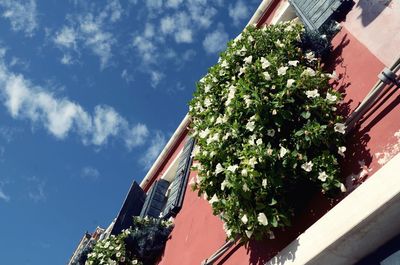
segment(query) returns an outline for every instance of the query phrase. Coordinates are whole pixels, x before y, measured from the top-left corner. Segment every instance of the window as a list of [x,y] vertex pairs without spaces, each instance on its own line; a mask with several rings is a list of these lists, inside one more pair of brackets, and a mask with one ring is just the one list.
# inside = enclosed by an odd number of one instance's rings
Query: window
[[187,185],[187,181],[190,170],[190,166],[192,161],[191,154],[195,139],[189,138],[185,144],[180,154],[170,166],[162,177],[153,184],[146,197],[140,216],[145,217],[145,216],[169,218],[169,217],[174,216],[179,212],[182,206],[185,190]]

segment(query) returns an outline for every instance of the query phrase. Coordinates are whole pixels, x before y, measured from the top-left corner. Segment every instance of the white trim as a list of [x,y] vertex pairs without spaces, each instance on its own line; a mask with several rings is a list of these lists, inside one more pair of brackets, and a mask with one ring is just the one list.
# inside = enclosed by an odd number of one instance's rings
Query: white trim
[[293,19],[297,17],[294,10],[290,4],[287,0],[280,2],[279,6],[276,11],[273,17],[272,16],[271,24],[275,24]]
[[161,179],[164,179],[170,182],[172,182],[175,177],[176,173],[178,168],[180,155],[182,154],[183,150],[184,149],[181,149],[174,159],[170,164],[166,170],[165,171],[163,175],[162,173]]
[[267,11],[274,0],[263,0],[260,4],[259,6],[247,24],[246,27],[250,25],[257,24],[265,12]]
[[298,264],[327,264],[332,265],[341,264],[345,265],[354,263],[375,250],[400,232],[400,224],[399,220],[400,212],[400,152],[384,166],[309,228],[295,240],[268,262],[267,265]]
[[160,166],[165,160],[168,156],[169,153],[174,146],[181,135],[190,123],[190,118],[188,114],[186,114],[186,115],[172,136],[150,169],[146,175],[143,179],[140,184],[140,187],[144,188],[145,186],[151,179]]

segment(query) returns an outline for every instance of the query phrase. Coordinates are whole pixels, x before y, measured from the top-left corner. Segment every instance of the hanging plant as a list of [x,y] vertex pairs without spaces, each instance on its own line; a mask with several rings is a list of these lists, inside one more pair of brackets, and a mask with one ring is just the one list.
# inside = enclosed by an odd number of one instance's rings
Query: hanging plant
[[342,96],[332,89],[328,82],[331,76],[322,72],[319,60],[310,52],[304,52],[300,43],[303,30],[302,26],[292,21],[259,29],[252,26],[248,27],[234,40],[229,42],[227,50],[221,54],[218,63],[209,69],[208,74],[199,81],[194,96],[189,105],[189,112],[192,119],[191,133],[198,143],[195,149],[195,169],[199,174],[191,183],[196,190],[207,199],[212,206],[215,215],[219,215],[223,221],[228,238],[240,237],[244,240],[255,238],[273,237],[272,228],[288,226],[293,212],[293,197],[303,197],[298,185],[306,185],[318,187],[325,193],[334,193],[345,189],[339,178],[338,156],[344,156],[345,148],[343,144],[345,129],[342,117],[336,113],[336,106]]

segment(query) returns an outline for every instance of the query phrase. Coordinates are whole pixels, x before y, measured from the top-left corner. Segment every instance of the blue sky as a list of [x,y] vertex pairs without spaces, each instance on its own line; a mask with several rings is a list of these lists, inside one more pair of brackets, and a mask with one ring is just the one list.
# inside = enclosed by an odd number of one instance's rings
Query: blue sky
[[229,39],[233,38],[240,32],[256,9],[260,1],[245,0],[110,0],[106,1],[66,0],[0,0],[0,250],[0,265],[43,265],[65,264],[84,232],[94,230],[96,226],[106,227],[118,212],[131,182],[141,180],[167,141],[187,112],[187,104],[195,88],[195,84],[218,59],[218,53]]

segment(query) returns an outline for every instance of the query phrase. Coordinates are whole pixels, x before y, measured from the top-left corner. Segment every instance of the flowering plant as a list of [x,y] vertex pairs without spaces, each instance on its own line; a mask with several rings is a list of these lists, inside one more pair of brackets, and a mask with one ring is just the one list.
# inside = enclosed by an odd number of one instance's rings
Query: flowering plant
[[87,255],[86,265],[98,265],[102,264],[113,265],[129,265],[133,264],[140,265],[150,265],[155,264],[156,261],[162,253],[166,242],[173,227],[173,222],[170,220],[162,220],[155,218],[149,218],[133,217],[133,225],[129,229],[123,230],[121,234],[117,235],[112,235],[104,240],[98,241],[94,247],[92,252]]
[[191,134],[198,141],[194,153],[196,163],[193,168],[198,172],[197,178],[191,181],[192,187],[207,199],[212,206],[215,215],[219,215],[224,223],[224,228],[229,238],[241,237],[244,241],[250,238],[274,237],[271,229],[289,225],[293,207],[288,195],[294,192],[300,183],[319,187],[325,193],[332,193],[339,190],[346,191],[339,179],[338,156],[343,155],[346,149],[343,145],[345,129],[342,117],[336,113],[336,105],[342,96],[330,87],[328,82],[332,75],[323,73],[319,61],[312,52],[302,51],[300,42],[304,27],[294,22],[286,22],[258,29],[252,26],[246,29],[234,40],[229,42],[227,50],[221,54],[218,63],[209,69],[208,74],[199,81],[194,96],[189,105],[189,112],[192,119]]

